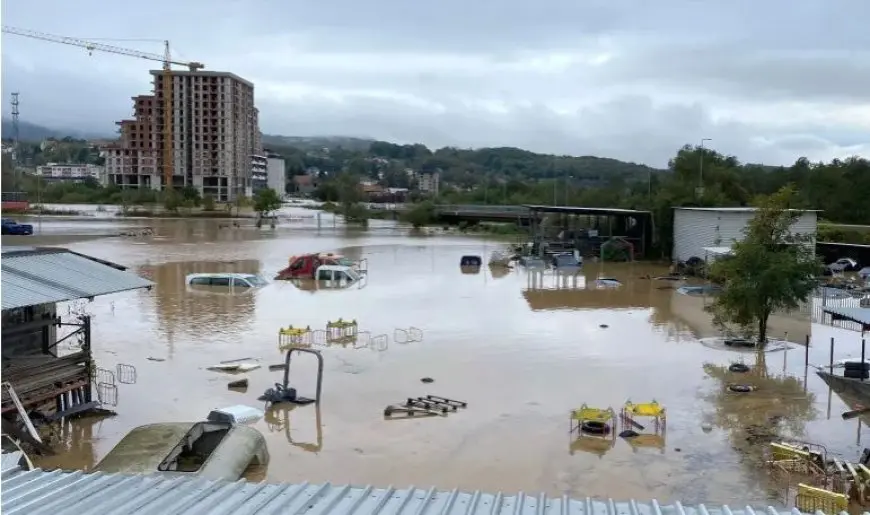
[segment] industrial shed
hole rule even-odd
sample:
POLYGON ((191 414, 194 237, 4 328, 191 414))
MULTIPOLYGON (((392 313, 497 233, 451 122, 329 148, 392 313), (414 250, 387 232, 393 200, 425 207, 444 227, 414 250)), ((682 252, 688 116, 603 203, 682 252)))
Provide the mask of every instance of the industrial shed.
MULTIPOLYGON (((674 220, 674 242, 672 258, 675 262, 686 261, 693 256, 705 260, 721 254, 736 241, 743 240, 744 230, 757 211, 757 208, 745 207, 719 208, 710 207, 675 207, 674 220)), ((814 247, 817 230, 818 211, 803 211, 793 227, 793 233, 798 234, 809 234, 813 236, 812 244, 814 247)))

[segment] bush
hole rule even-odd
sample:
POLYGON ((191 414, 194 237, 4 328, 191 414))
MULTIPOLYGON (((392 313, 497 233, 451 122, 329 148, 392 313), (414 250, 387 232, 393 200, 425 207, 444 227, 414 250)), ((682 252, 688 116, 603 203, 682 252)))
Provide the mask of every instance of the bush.
POLYGON ((428 225, 430 225, 436 221, 436 216, 435 207, 433 203, 429 201, 425 201, 420 203, 415 204, 402 215, 403 220, 409 223, 415 228, 419 228, 428 225))

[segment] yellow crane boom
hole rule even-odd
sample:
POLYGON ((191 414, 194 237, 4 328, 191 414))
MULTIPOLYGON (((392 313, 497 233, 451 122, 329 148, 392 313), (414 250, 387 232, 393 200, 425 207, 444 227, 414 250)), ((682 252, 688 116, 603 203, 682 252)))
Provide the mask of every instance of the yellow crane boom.
POLYGON ((3 25, 1 32, 41 40, 84 48, 90 53, 97 51, 138 58, 162 63, 163 75, 163 102, 164 106, 162 130, 164 139, 163 154, 163 162, 164 186, 167 191, 172 189, 173 167, 173 136, 172 129, 173 93, 171 69, 172 65, 186 66, 191 72, 204 68, 204 64, 197 62, 187 62, 171 60, 169 41, 164 41, 164 55, 139 51, 116 46, 93 42, 77 38, 56 35, 3 25))

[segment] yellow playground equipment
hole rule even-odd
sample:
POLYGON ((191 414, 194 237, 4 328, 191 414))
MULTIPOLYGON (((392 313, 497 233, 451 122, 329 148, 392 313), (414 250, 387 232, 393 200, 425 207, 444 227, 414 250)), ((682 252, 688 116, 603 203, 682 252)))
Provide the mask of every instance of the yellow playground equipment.
POLYGON ((775 471, 800 474, 807 479, 811 477, 819 478, 811 482, 823 484, 827 481, 827 453, 824 447, 812 444, 801 442, 794 443, 782 441, 780 442, 773 442, 769 445, 767 462, 775 471))
POLYGON ((849 499, 847 495, 833 492, 801 483, 802 484, 798 484, 797 493, 795 500, 795 507, 803 513, 841 513, 848 511, 849 499))
POLYGON ((346 321, 341 318, 335 321, 328 321, 326 325, 326 344, 352 344, 356 342, 358 335, 358 324, 356 320, 346 321))
POLYGON ((621 411, 622 426, 624 430, 631 430, 637 433, 648 429, 636 419, 641 418, 651 419, 652 423, 651 430, 626 439, 626 440, 635 452, 640 448, 656 448, 664 452, 666 428, 666 408, 654 400, 646 403, 634 403, 629 400, 624 405, 621 411))
POLYGON ((300 328, 302 327, 295 328, 291 325, 285 328, 279 328, 278 337, 278 345, 279 351, 284 352, 293 348, 310 348, 312 345, 312 332, 310 327, 300 328))
POLYGON ((572 440, 569 449, 571 454, 578 450, 593 453, 601 456, 615 445, 616 431, 616 414, 612 408, 598 408, 590 407, 584 403, 579 409, 572 410, 570 416, 570 434, 572 435, 576 432, 578 438, 572 440))

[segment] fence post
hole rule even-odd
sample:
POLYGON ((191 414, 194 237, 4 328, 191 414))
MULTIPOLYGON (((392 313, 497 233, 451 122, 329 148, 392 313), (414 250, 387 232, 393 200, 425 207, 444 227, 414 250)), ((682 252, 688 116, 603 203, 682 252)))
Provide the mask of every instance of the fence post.
POLYGON ((830 373, 833 374, 834 356, 834 337, 831 337, 830 342, 830 373))
POLYGON ((810 340, 810 336, 808 333, 805 338, 805 368, 809 368, 808 367, 810 340))

